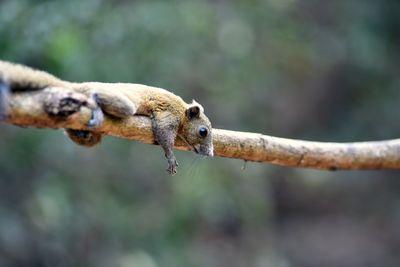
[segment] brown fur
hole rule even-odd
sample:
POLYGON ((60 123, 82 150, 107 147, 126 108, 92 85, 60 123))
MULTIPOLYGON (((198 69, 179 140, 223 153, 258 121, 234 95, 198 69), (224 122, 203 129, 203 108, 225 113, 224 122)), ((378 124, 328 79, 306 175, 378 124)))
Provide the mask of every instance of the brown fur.
MULTIPOLYGON (((117 117, 124 118, 128 116, 141 115, 151 117, 152 125, 156 140, 163 148, 169 165, 167 171, 172 174, 176 173, 177 162, 172 150, 177 135, 198 153, 206 156, 213 156, 212 135, 212 129, 211 124, 205 115, 202 106, 194 101, 190 104, 185 103, 180 97, 164 89, 138 84, 116 83, 100 83, 96 82, 74 83, 63 81, 46 72, 35 70, 25 66, 4 61, 0 61, 0 81, 9 85, 11 92, 39 90, 51 87, 64 87, 94 98, 105 113, 117 117), (205 136, 201 136, 200 130, 208 132, 205 136)), ((101 135, 97 133, 72 130, 66 130, 69 137, 78 144, 90 147, 96 145, 101 139, 101 135)), ((94 121, 94 125, 99 124, 94 121)))

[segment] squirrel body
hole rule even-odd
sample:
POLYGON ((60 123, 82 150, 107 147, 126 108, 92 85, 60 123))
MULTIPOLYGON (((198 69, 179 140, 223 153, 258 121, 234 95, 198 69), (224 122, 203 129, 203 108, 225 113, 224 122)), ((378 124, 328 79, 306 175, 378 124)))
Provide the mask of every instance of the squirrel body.
MULTIPOLYGON (((131 116, 140 115, 150 117, 155 138, 164 150, 168 163, 167 171, 171 174, 175 174, 178 165, 172 150, 176 137, 180 138, 198 154, 206 156, 213 156, 212 129, 209 119, 205 116, 203 107, 193 100, 192 104, 187 104, 182 98, 164 89, 139 84, 90 82, 76 83, 64 81, 46 72, 32 69, 26 66, 0 60, 0 84, 7 84, 11 93, 38 90, 54 87, 66 88, 93 98, 105 114, 119 118, 125 118, 131 116)), ((77 144, 90 147, 100 142, 102 135, 96 132, 70 129, 66 129, 68 136, 77 144)), ((102 116, 93 116, 92 124, 98 126, 102 123, 102 116)))

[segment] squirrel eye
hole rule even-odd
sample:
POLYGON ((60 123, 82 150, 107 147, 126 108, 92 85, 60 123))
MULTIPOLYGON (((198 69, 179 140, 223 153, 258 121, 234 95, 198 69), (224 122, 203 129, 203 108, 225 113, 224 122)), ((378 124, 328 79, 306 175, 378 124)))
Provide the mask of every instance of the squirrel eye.
POLYGON ((199 134, 201 137, 205 137, 208 135, 208 131, 207 128, 203 127, 202 126, 199 130, 199 134))

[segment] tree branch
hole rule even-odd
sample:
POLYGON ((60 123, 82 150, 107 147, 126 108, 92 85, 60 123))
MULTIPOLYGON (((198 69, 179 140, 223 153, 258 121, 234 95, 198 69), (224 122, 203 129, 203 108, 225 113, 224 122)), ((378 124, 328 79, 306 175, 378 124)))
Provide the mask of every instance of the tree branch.
MULTIPOLYGON (((340 143, 328 143, 297 140, 274 137, 260 134, 213 129, 213 139, 215 155, 224 157, 296 167, 304 167, 329 170, 346 169, 400 169, 400 139, 372 142, 340 143)), ((8 106, 4 122, 24 126, 42 128, 65 128, 89 130, 87 124, 91 117, 91 106, 96 105, 84 95, 61 88, 56 87, 43 90, 11 94, 7 100, 8 106)), ((90 130, 105 134, 139 141, 149 144, 155 144, 149 117, 135 116, 125 119, 117 119, 106 116, 103 125, 98 128, 90 130)), ((175 149, 190 150, 181 140, 176 140, 175 149)))

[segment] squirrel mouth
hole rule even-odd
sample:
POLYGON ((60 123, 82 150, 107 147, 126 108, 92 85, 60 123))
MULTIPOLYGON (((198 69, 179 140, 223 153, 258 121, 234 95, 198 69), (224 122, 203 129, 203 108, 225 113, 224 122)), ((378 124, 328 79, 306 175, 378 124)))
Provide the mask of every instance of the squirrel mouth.
POLYGON ((196 154, 201 155, 205 157, 210 156, 212 157, 214 155, 213 150, 211 147, 211 151, 207 151, 209 150, 203 148, 200 144, 195 145, 191 145, 182 135, 178 135, 178 136, 188 147, 192 149, 196 154))
POLYGON ((213 157, 214 155, 213 151, 213 147, 212 145, 210 149, 208 146, 197 145, 197 147, 195 146, 193 146, 195 153, 200 155, 204 158, 207 157, 213 157))
POLYGON ((198 154, 201 152, 193 145, 189 144, 189 143, 182 135, 178 134, 178 136, 188 147, 192 148, 195 153, 198 154))

